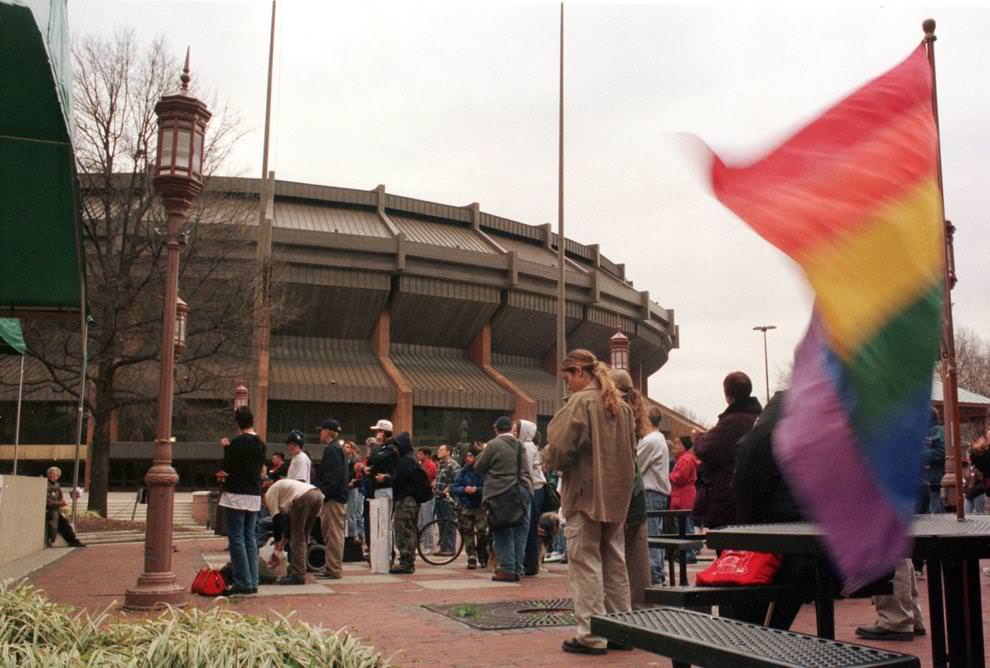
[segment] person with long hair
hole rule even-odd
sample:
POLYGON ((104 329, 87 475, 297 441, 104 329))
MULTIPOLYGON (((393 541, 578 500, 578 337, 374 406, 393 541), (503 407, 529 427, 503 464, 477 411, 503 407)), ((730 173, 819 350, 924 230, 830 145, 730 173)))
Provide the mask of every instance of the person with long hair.
MULTIPOLYGON (((649 490, 644 488, 643 493, 633 495, 626 521, 624 535, 626 564, 630 587, 630 597, 632 606, 636 608, 646 607, 645 591, 651 584, 651 555, 648 546, 648 538, 650 531, 659 535, 659 530, 652 530, 653 520, 646 517, 646 511, 650 509, 647 496, 649 490)), ((635 434, 640 448, 644 438, 649 432, 648 411, 646 403, 641 393, 634 387, 632 379, 627 371, 620 369, 611 369, 609 375, 623 399, 632 409, 635 422, 635 434)), ((647 475, 638 459, 640 474, 645 486, 647 475)), ((637 451, 634 451, 629 455, 636 459, 637 451)))
POLYGON ((631 610, 629 583, 625 560, 624 530, 634 483, 635 418, 631 407, 624 401, 608 375, 607 367, 589 351, 577 348, 564 356, 559 368, 570 395, 549 425, 549 443, 544 452, 544 461, 548 467, 562 472, 561 504, 567 515, 566 534, 569 564, 568 575, 572 590, 577 624, 576 636, 563 642, 563 651, 593 655, 606 654, 608 646, 606 639, 591 632, 590 617, 607 612, 625 612, 631 610))

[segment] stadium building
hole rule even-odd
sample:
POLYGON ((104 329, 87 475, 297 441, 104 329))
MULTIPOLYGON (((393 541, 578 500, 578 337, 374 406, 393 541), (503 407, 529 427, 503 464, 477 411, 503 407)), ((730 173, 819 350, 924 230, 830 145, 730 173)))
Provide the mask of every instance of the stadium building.
MULTIPOLYGON (((272 450, 281 448, 289 429, 304 429, 310 442, 317 443, 316 426, 328 415, 342 421, 344 437, 362 442, 377 419, 390 418, 397 430, 411 430, 417 445, 488 439, 493 418, 504 413, 535 420, 543 429, 553 414, 557 390, 555 337, 558 275, 557 236, 550 225, 529 225, 482 211, 478 204, 455 206, 391 194, 382 186, 369 191, 276 181, 268 212, 273 221, 272 257, 285 268, 278 288, 300 305, 304 316, 272 332, 268 375, 267 440, 272 450)), ((603 256, 598 247, 566 239, 566 327, 568 348, 586 348, 608 361, 609 339, 619 331, 629 338, 629 371, 643 389, 679 342, 673 311, 658 305, 647 291, 636 289, 623 264, 603 256)), ((26 420, 20 458, 40 464, 71 459, 72 423, 54 417, 75 410, 70 399, 50 393, 30 399, 35 420, 26 420)), ((174 457, 184 485, 206 484, 217 460, 216 433, 206 433, 195 425, 176 425, 174 457)), ((151 454, 151 438, 137 441, 124 430, 114 429, 111 481, 114 486, 130 486, 143 475, 151 454)), ((215 177, 208 183, 211 192, 250 199, 259 197, 261 180, 215 177)), ((3 415, 10 416, 14 399, 8 385, 0 396, 3 415)), ((230 406, 234 387, 224 396, 197 398, 204 403, 230 406)), ((663 431, 676 433, 680 416, 668 411, 663 431)), ((0 443, 12 443, 12 425, 4 419, 0 443)), ((0 457, 10 460, 10 448, 4 445, 0 457)), ((2 371, 9 383, 11 362, 2 371)))

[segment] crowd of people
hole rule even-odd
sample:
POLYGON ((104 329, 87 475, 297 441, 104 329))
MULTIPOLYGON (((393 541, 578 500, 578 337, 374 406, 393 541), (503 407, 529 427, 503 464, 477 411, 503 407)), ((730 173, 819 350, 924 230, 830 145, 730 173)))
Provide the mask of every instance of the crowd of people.
MULTIPOLYGON (((289 565, 280 585, 305 583, 307 542, 318 524, 326 564, 316 577, 340 579, 345 545, 359 558, 371 558, 370 501, 389 498, 394 543, 390 573, 400 575, 415 573, 417 546, 440 556, 453 556, 458 532, 464 541, 467 569, 493 568, 492 580, 512 583, 538 574, 542 560, 567 561, 578 632, 563 643, 564 651, 596 655, 624 647, 591 633, 590 620, 594 614, 629 610, 642 604, 646 587, 664 583, 664 554, 648 546, 647 536, 663 532, 658 519, 647 512, 667 509, 692 510, 689 531, 743 522, 796 521, 803 517, 772 457, 772 433, 785 392, 778 392, 765 409, 752 394, 752 382, 744 372, 730 372, 721 383, 726 406, 713 427, 669 442, 659 430, 662 415, 657 407, 650 407, 626 371, 609 368, 587 350, 573 350, 560 362, 569 397, 547 426, 547 444, 540 448, 536 423, 502 416, 493 423, 493 439, 467 447, 457 457, 449 445, 415 449, 409 432, 393 433, 393 424, 384 418, 370 428, 372 436, 361 446, 340 439, 341 424, 329 418, 320 425, 322 454, 316 465, 306 453, 303 432, 293 431, 287 440, 288 459, 278 452, 266 463, 264 445, 254 431, 250 408, 238 408, 235 415, 240 434, 224 444, 221 505, 226 509, 232 568, 231 594, 251 594, 257 591, 259 561, 256 523, 259 512, 270 515, 277 563, 288 544, 289 565), (419 530, 434 519, 443 520, 436 536, 419 530)), ((792 590, 769 611, 765 604, 728 606, 723 615, 788 628, 802 603, 812 598, 813 563, 800 557, 785 557, 777 578, 792 590)), ((917 590, 909 560, 894 579, 895 596, 877 599, 879 625, 860 629, 862 637, 889 637, 882 624, 900 614, 913 628, 895 633, 913 636, 924 631, 911 605, 917 590)), ((919 510, 942 511, 936 484, 945 468, 939 425, 933 424, 919 487, 919 510)), ((973 445, 966 497, 976 509, 990 465, 990 432, 973 445)))

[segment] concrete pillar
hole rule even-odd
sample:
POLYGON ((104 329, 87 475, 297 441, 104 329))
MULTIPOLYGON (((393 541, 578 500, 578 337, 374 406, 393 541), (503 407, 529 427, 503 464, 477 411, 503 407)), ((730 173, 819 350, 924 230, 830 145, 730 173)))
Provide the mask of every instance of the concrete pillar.
POLYGON ((466 351, 467 358, 480 367, 486 375, 497 383, 506 391, 513 395, 515 402, 514 419, 523 419, 535 422, 537 415, 537 406, 536 401, 517 385, 491 365, 491 326, 490 322, 485 324, 469 345, 466 351))
POLYGON ((391 359, 390 354, 390 311, 386 308, 379 314, 372 332, 372 348, 375 355, 396 391, 396 401, 391 418, 394 433, 406 431, 413 435, 413 392, 411 386, 404 376, 391 359))

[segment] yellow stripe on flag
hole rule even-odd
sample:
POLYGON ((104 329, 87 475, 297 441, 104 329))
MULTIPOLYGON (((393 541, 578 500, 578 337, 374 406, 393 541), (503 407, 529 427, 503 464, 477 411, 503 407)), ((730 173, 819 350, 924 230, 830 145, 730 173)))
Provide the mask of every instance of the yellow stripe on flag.
POLYGON ((816 291, 818 308, 834 352, 846 361, 894 315, 913 302, 944 274, 944 264, 938 188, 934 178, 922 182, 900 201, 888 203, 860 228, 797 258, 816 291))

